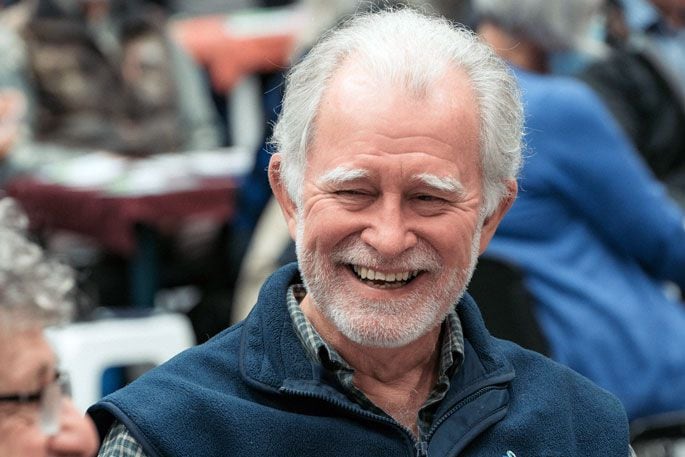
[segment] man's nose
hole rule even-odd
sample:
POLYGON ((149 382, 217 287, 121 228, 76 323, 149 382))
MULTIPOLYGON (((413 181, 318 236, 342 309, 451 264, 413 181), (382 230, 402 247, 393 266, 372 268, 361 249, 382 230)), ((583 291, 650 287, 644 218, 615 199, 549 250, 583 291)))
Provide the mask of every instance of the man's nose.
POLYGON ((361 239, 380 254, 386 257, 396 256, 415 246, 417 242, 417 237, 410 225, 410 219, 403 213, 402 202, 399 196, 384 197, 376 203, 373 208, 369 208, 369 218, 367 227, 361 232, 361 239))

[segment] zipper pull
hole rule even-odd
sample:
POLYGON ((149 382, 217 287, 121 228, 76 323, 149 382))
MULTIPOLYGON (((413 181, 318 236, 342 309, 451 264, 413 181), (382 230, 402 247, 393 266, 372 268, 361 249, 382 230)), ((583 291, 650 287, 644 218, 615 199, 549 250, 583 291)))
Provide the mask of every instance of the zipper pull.
POLYGON ((415 443, 416 453, 416 457, 427 457, 428 455, 428 443, 424 441, 419 441, 415 443))

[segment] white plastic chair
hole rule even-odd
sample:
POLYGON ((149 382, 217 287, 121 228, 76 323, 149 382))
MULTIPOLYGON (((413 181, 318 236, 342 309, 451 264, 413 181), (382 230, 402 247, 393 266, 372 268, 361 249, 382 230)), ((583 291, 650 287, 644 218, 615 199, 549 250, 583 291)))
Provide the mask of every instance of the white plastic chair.
POLYGON ((103 371, 110 367, 146 364, 159 365, 183 350, 196 344, 191 324, 186 316, 179 314, 162 314, 144 317, 104 319, 91 322, 76 323, 46 330, 46 335, 58 356, 61 368, 67 371, 71 379, 72 397, 77 407, 84 411, 101 397, 103 371))

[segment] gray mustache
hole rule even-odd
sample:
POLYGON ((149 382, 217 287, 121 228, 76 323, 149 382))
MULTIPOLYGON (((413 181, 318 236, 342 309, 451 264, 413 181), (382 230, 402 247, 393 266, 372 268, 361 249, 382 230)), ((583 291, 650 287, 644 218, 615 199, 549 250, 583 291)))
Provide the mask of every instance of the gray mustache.
POLYGON ((358 238, 344 240, 341 245, 335 248, 331 255, 332 260, 339 263, 344 263, 360 265, 374 269, 383 270, 391 269, 395 270, 414 271, 412 270, 435 271, 439 270, 442 266, 441 260, 436 251, 425 243, 421 241, 410 250, 403 252, 401 255, 389 258, 381 255, 358 238))

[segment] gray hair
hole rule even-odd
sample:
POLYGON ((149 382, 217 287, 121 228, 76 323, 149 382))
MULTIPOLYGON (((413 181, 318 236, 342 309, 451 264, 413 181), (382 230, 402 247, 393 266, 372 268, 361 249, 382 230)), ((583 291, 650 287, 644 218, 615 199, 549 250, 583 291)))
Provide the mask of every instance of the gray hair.
POLYGON ((336 71, 348 57, 352 56, 377 78, 416 96, 425 95, 445 73, 458 67, 468 75, 477 98, 480 126, 480 146, 484 201, 482 210, 486 215, 491 214, 508 191, 505 182, 516 178, 521 162, 521 143, 523 115, 518 87, 512 74, 504 62, 472 32, 450 23, 447 19, 427 16, 408 8, 358 15, 324 37, 288 75, 281 115, 274 128, 273 144, 282 157, 282 178, 290 196, 297 205, 301 206, 301 202, 308 147, 312 142, 315 131, 316 114, 325 90, 336 71))
POLYGON ((572 49, 581 49, 593 52, 593 44, 588 38, 588 29, 601 10, 603 0, 472 0, 472 6, 478 18, 490 20, 511 33, 530 39, 547 52, 562 51, 572 49))
POLYGON ((0 202, 0 334, 30 327, 40 327, 65 321, 71 318, 74 310, 72 295, 76 283, 72 270, 66 266, 45 256, 41 247, 26 238, 28 222, 26 215, 12 198, 2 198, 0 202))

